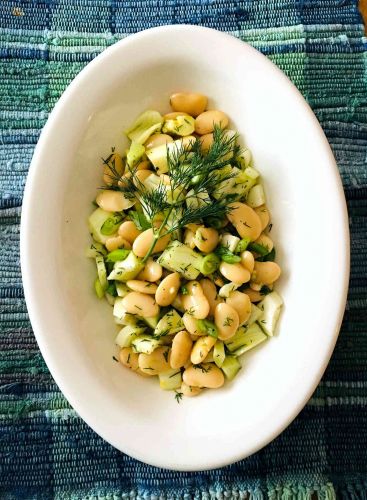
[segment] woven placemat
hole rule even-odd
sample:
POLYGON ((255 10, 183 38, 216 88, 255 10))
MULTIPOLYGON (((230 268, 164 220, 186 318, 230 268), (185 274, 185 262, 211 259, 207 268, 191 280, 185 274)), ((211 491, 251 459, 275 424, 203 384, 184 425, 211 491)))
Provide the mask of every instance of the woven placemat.
MULTIPOLYGON (((0 3, 0 307, 0 497, 5 499, 54 498, 147 498, 151 499, 198 498, 311 499, 314 493, 325 499, 342 498, 367 499, 367 245, 367 47, 355 0, 73 0, 5 0, 0 3), (279 438, 250 458, 220 470, 198 473, 178 473, 157 469, 138 462, 112 448, 85 425, 67 403, 50 376, 39 351, 29 323, 23 295, 19 262, 19 226, 23 187, 34 148, 49 112, 68 83, 86 64, 105 48, 126 35, 153 26, 173 23, 199 24, 228 32, 250 43, 272 59, 294 82, 309 102, 321 123, 335 154, 343 181, 349 210, 352 248, 352 265, 349 297, 341 334, 330 364, 317 390, 301 414, 279 438)), ((316 282, 314 288, 333 284, 316 282)))

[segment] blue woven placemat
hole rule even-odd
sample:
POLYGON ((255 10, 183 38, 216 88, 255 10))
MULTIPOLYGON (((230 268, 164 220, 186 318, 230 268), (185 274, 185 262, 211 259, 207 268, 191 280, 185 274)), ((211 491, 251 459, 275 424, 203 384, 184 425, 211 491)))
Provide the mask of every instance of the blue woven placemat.
MULTIPOLYGON (((367 260, 367 47, 355 0, 54 0, 3 0, 0 4, 0 304, 0 497, 5 499, 54 498, 145 498, 154 499, 195 498, 312 499, 313 493, 324 499, 342 498, 367 499, 367 260), (19 262, 19 226, 23 187, 34 147, 50 110, 69 81, 94 57, 105 48, 126 35, 153 26, 174 23, 200 24, 228 32, 247 41, 267 55, 290 76, 314 109, 333 148, 344 184, 349 209, 352 244, 351 286, 342 331, 331 362, 321 383, 305 409, 284 433, 267 447, 248 459, 220 470, 198 473, 178 473, 157 469, 135 461, 112 448, 87 427, 69 406, 53 381, 41 357, 29 323, 23 295, 19 262)), ((314 287, 333 285, 317 282, 314 287)))

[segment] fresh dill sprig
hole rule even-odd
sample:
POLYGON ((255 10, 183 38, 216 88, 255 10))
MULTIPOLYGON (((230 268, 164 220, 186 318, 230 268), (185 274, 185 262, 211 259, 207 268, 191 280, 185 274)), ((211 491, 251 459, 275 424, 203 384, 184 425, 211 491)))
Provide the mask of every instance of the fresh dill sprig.
POLYGON ((167 157, 169 186, 161 181, 153 187, 147 187, 139 178, 137 166, 128 168, 127 174, 121 176, 109 158, 103 161, 109 168, 112 185, 104 188, 122 191, 128 199, 137 199, 141 205, 145 216, 153 222, 159 218, 160 222, 159 228, 153 225, 154 239, 151 246, 143 260, 145 262, 151 254, 159 238, 175 232, 190 223, 199 223, 208 218, 223 218, 230 210, 227 199, 223 197, 219 200, 213 197, 220 184, 234 177, 229 161, 240 153, 240 148, 237 144, 237 134, 231 135, 216 125, 213 132, 213 143, 207 152, 203 153, 199 139, 167 150, 167 157), (188 198, 194 202, 186 205, 188 198), (169 222, 169 227, 165 225, 169 222))
POLYGON ((178 404, 180 403, 183 397, 183 393, 181 392, 175 391, 175 399, 178 404))

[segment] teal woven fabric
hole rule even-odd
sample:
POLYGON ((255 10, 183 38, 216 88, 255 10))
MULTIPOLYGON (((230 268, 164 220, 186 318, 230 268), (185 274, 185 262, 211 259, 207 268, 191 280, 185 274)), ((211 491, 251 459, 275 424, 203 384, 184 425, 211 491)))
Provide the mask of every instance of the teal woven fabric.
MULTIPOLYGON (((89 498, 200 499, 218 498, 291 499, 305 500, 317 497, 327 500, 335 498, 367 499, 367 274, 367 46, 355 0, 129 0, 5 0, 0 3, 0 330, 0 497, 6 499, 54 498, 71 499, 89 498), (321 123, 335 154, 343 181, 349 210, 352 248, 352 265, 349 297, 341 334, 330 364, 317 390, 303 411, 284 433, 264 449, 245 460, 223 469, 199 473, 178 473, 157 469, 138 462, 112 448, 87 427, 70 407, 51 378, 34 339, 24 300, 19 263, 19 227, 23 188, 34 148, 48 115, 61 93, 73 77, 102 50, 128 34, 153 26, 173 23, 199 24, 219 29, 247 41, 264 53, 290 77, 309 102, 321 123)), ((332 283, 315 283, 315 287, 326 286, 332 288, 332 283)))

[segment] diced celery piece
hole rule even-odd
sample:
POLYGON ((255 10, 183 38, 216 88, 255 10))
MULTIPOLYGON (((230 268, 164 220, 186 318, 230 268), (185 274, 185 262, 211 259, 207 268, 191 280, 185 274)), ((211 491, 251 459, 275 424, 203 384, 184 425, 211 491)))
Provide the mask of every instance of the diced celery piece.
POLYGON ((97 256, 95 260, 96 262, 97 272, 99 281, 104 291, 106 290, 108 285, 106 268, 103 256, 99 255, 100 256, 97 256))
POLYGON ((213 350, 212 348, 204 359, 203 361, 206 363, 214 363, 214 355, 213 350))
POLYGON ((250 178, 254 180, 255 180, 260 176, 260 172, 259 171, 252 167, 247 167, 244 172, 250 178))
POLYGON ((145 152, 145 148, 142 144, 133 141, 131 144, 129 149, 127 153, 127 163, 129 167, 134 167, 141 159, 145 152))
POLYGON ((142 318, 142 319, 151 329, 155 329, 158 324, 159 320, 159 315, 156 316, 148 318, 142 318))
POLYGON ((263 313, 256 305, 252 303, 251 306, 251 313, 249 319, 245 322, 244 326, 248 327, 260 319, 263 313))
POLYGON ((236 283, 231 282, 224 285, 220 288, 218 293, 220 297, 224 298, 228 298, 231 292, 235 291, 235 290, 241 286, 240 284, 236 284, 236 283))
POLYGON ((123 298, 124 297, 131 291, 127 286, 125 283, 120 282, 116 282, 116 288, 117 294, 118 296, 123 298))
POLYGON ((241 365, 237 358, 233 356, 226 356, 221 368, 226 377, 229 381, 233 380, 241 368, 241 365))
POLYGON ((109 281, 113 279, 119 281, 125 282, 135 278, 143 268, 144 266, 142 259, 138 258, 133 252, 130 252, 126 259, 122 261, 116 262, 112 271, 108 277, 109 281))
POLYGON ((100 231, 102 235, 110 237, 116 233, 123 219, 123 215, 121 213, 115 212, 116 213, 111 213, 111 216, 105 221, 101 227, 100 231))
POLYGON ((201 255, 182 243, 174 239, 164 251, 158 259, 158 263, 165 268, 171 271, 179 272, 181 274, 188 280, 193 280, 197 278, 200 272, 200 268, 203 257, 201 255))
POLYGON ((269 294, 258 304, 258 308, 264 313, 259 321, 259 323, 262 329, 268 336, 273 336, 275 331, 276 326, 280 313, 281 308, 283 301, 279 294, 274 291, 269 294))
POLYGON ((267 339, 267 337, 262 331, 260 327, 255 323, 248 327, 249 328, 240 327, 234 336, 229 339, 225 342, 227 349, 234 355, 238 356, 251 349, 260 343, 267 339))
POLYGON ((161 145, 146 151, 146 154, 153 165, 159 174, 167 173, 169 169, 168 166, 168 156, 174 154, 182 149, 183 145, 181 139, 169 143, 161 145))
POLYGON ((235 252, 237 246, 240 241, 240 238, 229 233, 225 233, 222 237, 220 243, 220 245, 226 248, 231 252, 235 252))
POLYGON ((126 325, 121 329, 116 337, 115 342, 116 344, 122 348, 127 347, 129 347, 136 338, 145 331, 145 328, 132 325, 126 325))
POLYGON ((154 335, 157 337, 168 335, 171 335, 184 329, 185 328, 182 319, 175 309, 172 309, 166 313, 160 320, 155 328, 154 335))
POLYGON ((125 132, 130 140, 138 143, 142 144, 154 133, 160 131, 163 122, 163 118, 158 111, 151 110, 147 110, 139 116, 131 126, 125 132))
POLYGON ((114 214, 112 212, 108 212, 98 207, 90 216, 88 220, 89 229, 91 233, 94 240, 99 243, 105 244, 107 240, 111 235, 106 235, 101 232, 102 227, 109 218, 113 217, 114 214))
POLYGON ((207 191, 201 191, 197 193, 196 194, 194 189, 193 189, 189 191, 188 190, 186 197, 186 204, 188 208, 196 209, 207 205, 210 200, 210 199, 209 195, 207 191))
POLYGON ((87 249, 86 252, 86 257, 95 259, 98 256, 105 256, 107 252, 106 248, 100 243, 96 241, 93 241, 87 249))
POLYGON ((140 353, 151 354, 157 347, 161 345, 160 339, 156 339, 151 336, 147 335, 140 335, 133 340, 131 344, 136 352, 140 353))
POLYGON ((266 203, 265 194, 263 186, 260 184, 256 184, 256 185, 252 187, 247 196, 247 200, 246 201, 249 206, 253 208, 256 208, 266 203))
POLYGON ((225 359, 225 350, 223 341, 217 340, 214 346, 213 351, 213 356, 214 362, 220 369, 225 359))
POLYGON ((177 389, 181 387, 182 381, 181 371, 176 369, 172 369, 165 372, 162 372, 158 374, 159 378, 160 388, 164 390, 173 390, 177 389))
POLYGON ((121 297, 116 297, 115 304, 114 302, 113 314, 115 321, 117 324, 126 325, 130 324, 132 325, 136 325, 137 323, 137 318, 133 315, 127 312, 123 305, 122 300, 124 299, 121 297))
POLYGON ((162 130, 163 133, 172 134, 180 136, 186 136, 190 135, 194 132, 195 128, 195 120, 193 117, 184 115, 179 115, 172 119, 165 120, 162 130))
POLYGON ((95 292, 98 298, 101 299, 104 297, 104 290, 98 278, 99 277, 97 277, 94 283, 94 286, 95 292))

